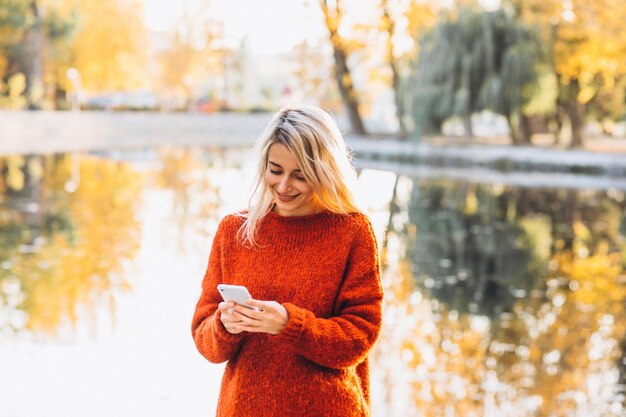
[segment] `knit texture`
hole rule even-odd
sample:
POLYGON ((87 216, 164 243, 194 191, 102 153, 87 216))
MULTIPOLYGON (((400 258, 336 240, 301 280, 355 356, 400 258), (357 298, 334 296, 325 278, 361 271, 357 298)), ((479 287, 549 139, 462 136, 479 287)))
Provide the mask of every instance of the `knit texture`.
POLYGON ((362 214, 340 215, 327 212, 295 217, 282 217, 270 211, 263 219, 258 230, 258 247, 246 248, 236 235, 244 220, 236 215, 229 215, 222 220, 215 235, 200 296, 192 322, 192 334, 199 352, 208 360, 215 363, 227 361, 222 381, 217 413, 217 417, 327 417, 370 416, 369 369, 367 355, 379 335, 381 323, 382 289, 376 240, 369 220, 362 214), (255 299, 276 301, 284 305, 290 316, 289 324, 278 336, 254 333, 229 334, 222 324, 217 306, 222 300, 216 288, 219 283, 245 285, 255 299))

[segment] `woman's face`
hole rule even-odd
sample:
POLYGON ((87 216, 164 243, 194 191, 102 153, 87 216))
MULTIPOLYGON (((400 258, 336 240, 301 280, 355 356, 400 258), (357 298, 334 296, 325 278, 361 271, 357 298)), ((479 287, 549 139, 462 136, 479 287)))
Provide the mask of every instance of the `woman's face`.
POLYGON ((271 191, 273 195, 275 204, 274 211, 281 216, 301 216, 315 213, 318 208, 315 202, 314 193, 312 187, 308 184, 301 171, 294 157, 285 145, 275 143, 270 146, 268 154, 268 163, 265 173, 265 180, 268 187, 271 191))

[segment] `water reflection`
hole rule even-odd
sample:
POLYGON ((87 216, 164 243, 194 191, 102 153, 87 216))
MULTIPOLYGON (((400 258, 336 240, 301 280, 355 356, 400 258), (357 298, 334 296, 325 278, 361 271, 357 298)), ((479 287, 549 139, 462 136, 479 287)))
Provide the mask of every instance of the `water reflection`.
POLYGON ((63 324, 74 325, 80 310, 88 315, 93 313, 95 308, 103 303, 114 309, 116 291, 128 289, 129 284, 125 277, 124 269, 139 249, 140 229, 136 213, 141 200, 141 176, 127 164, 89 156, 80 157, 81 182, 74 192, 66 192, 66 184, 72 180, 72 158, 66 155, 49 155, 45 156, 8 156, 0 159, 0 332, 6 334, 26 329, 42 334, 55 334, 63 324))
MULTIPOLYGON (((626 224, 624 192, 612 190, 559 190, 520 188, 408 177, 371 171, 362 173, 362 199, 380 230, 387 229, 381 246, 386 290, 383 333, 372 358, 373 416, 620 416, 625 412, 626 334, 626 224)), ((245 207, 248 187, 245 176, 245 152, 240 149, 204 149, 166 148, 146 151, 131 163, 116 161, 114 156, 16 156, 0 158, 0 332, 6 334, 28 329, 40 334, 54 334, 65 323, 73 323, 82 315, 93 315, 104 304, 114 308, 116 294, 131 287, 133 275, 126 271, 138 252, 141 232, 151 240, 172 243, 200 266, 185 281, 179 268, 162 280, 168 300, 186 281, 193 290, 181 306, 192 306, 212 235, 221 215, 245 207), (142 232, 138 219, 150 210, 142 205, 143 196, 155 197, 159 205, 166 204, 171 213, 148 222, 152 228, 142 232), (72 177, 72 162, 80 161, 80 182, 74 193, 68 192, 67 183, 72 177)), ((182 329, 188 318, 180 306, 181 317, 172 327, 182 329)), ((185 335, 165 338, 183 342, 185 335)))
POLYGON ((250 150, 243 148, 227 148, 211 147, 207 149, 164 147, 155 152, 159 165, 152 176, 155 180, 153 185, 168 191, 171 195, 172 206, 170 218, 174 224, 177 234, 164 240, 175 240, 176 249, 182 253, 192 253, 201 258, 207 257, 208 248, 221 216, 231 211, 239 210, 245 207, 245 200, 235 198, 229 193, 234 190, 245 198, 248 190, 238 188, 246 185, 243 179, 242 164, 250 150))
POLYGON ((624 215, 624 193, 615 191, 570 191, 510 188, 501 186, 399 177, 390 211, 385 250, 387 297, 385 309, 385 327, 375 361, 385 394, 377 405, 377 415, 490 416, 618 416, 624 413, 624 347, 626 343, 626 289, 624 215))
MULTIPOLYGON (((32 330, 34 334, 55 336, 64 324, 74 325, 81 316, 95 321, 104 304, 113 314, 117 293, 130 289, 129 268, 138 253, 141 240, 140 216, 142 208, 142 197, 147 192, 167 192, 171 206, 169 220, 175 227, 162 227, 163 233, 174 230, 176 235, 160 237, 163 242, 175 242, 172 250, 184 253, 194 250, 199 259, 204 259, 219 218, 220 210, 229 209, 224 200, 233 188, 231 172, 238 171, 244 158, 245 150, 220 148, 200 149, 167 147, 120 154, 114 151, 88 155, 64 154, 50 155, 10 156, 0 158, 0 334, 6 335, 24 330, 32 330)), ((244 186, 238 173, 236 181, 244 186)))
POLYGON ((450 308, 463 313, 469 312, 493 317, 503 311, 509 310, 517 298, 523 298, 533 284, 541 265, 533 240, 515 214, 516 197, 509 192, 491 193, 484 187, 466 184, 438 184, 434 182, 423 186, 412 188, 409 203, 407 231, 410 257, 413 261, 413 271, 419 284, 428 289, 433 297, 446 303, 450 308))
POLYGON ((214 176, 208 175, 208 167, 215 164, 213 157, 209 160, 207 156, 219 156, 214 153, 202 153, 190 148, 176 148, 166 147, 158 150, 157 155, 161 166, 155 174, 156 184, 161 188, 167 190, 172 194, 172 213, 171 218, 175 225, 178 234, 174 238, 180 251, 185 252, 194 242, 190 242, 190 236, 195 235, 200 236, 204 239, 209 239, 213 232, 202 220, 214 219, 217 215, 217 210, 219 206, 219 189, 214 176), (191 231, 200 232, 196 234, 191 231))

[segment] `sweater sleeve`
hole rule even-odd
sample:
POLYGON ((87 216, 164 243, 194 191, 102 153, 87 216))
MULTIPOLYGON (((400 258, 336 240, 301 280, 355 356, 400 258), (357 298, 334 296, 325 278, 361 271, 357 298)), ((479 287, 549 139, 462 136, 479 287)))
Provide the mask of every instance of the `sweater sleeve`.
POLYGON ((376 239, 369 221, 364 220, 353 240, 342 284, 337 297, 336 306, 337 315, 328 319, 316 317, 312 312, 289 303, 284 304, 291 318, 287 326, 278 336, 292 345, 298 354, 319 365, 331 368, 350 367, 363 361, 379 336, 382 317, 382 302, 383 294, 380 276, 380 267, 376 239))
POLYGON ((199 352, 210 362, 218 363, 230 360, 239 349, 243 336, 242 334, 234 335, 227 331, 220 320, 221 314, 217 307, 222 300, 220 295, 216 288, 222 280, 222 271, 223 241, 229 237, 223 235, 228 233, 225 226, 225 219, 220 224, 214 238, 209 258, 207 269, 202 282, 202 291, 193 316, 191 328, 194 341, 199 352))

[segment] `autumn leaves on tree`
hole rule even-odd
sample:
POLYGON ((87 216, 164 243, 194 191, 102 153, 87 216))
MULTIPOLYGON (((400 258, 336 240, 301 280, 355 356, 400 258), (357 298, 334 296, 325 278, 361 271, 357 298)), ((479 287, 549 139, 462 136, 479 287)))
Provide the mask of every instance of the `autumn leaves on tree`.
MULTIPOLYGON (((308 99, 328 104, 329 98, 344 105, 353 134, 367 134, 367 119, 375 115, 384 94, 392 93, 398 136, 440 134, 443 123, 452 118, 461 120, 468 136, 473 134, 472 115, 487 110, 506 117, 514 144, 531 144, 538 125, 552 132, 557 143, 567 131, 571 147, 582 146, 585 123, 595 120, 606 134, 612 134, 614 123, 624 118, 626 82, 626 36, 623 23, 626 19, 626 3, 607 0, 503 0, 498 10, 486 10, 474 1, 455 2, 453 6, 422 0, 375 0, 365 3, 354 0, 321 0, 312 7, 319 7, 320 25, 325 25, 328 50, 317 44, 317 52, 299 46, 290 53, 293 60, 304 60, 293 74, 308 99), (320 86, 320 72, 334 73, 334 90, 315 88, 320 86), (323 52, 333 64, 325 70, 318 55, 323 52), (322 70, 303 70, 309 63, 322 70)), ((192 103, 195 93, 207 77, 223 80, 221 89, 228 89, 228 71, 236 71, 242 60, 236 48, 228 47, 222 25, 215 19, 209 6, 184 11, 169 33, 150 32, 144 24, 142 0, 27 0, 0 0, 0 108, 54 109, 68 107, 67 97, 76 87, 66 75, 69 68, 77 69, 82 89, 90 94, 145 89, 171 101, 192 103)), ((259 92, 272 107, 271 92, 262 86, 259 92)), ((224 95, 215 81, 213 96, 224 95)))

